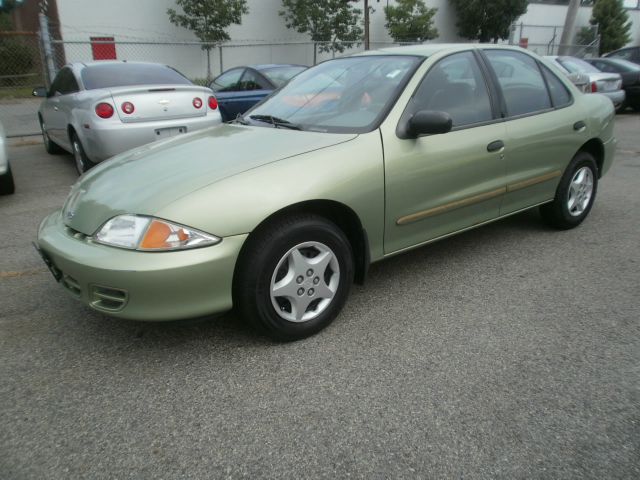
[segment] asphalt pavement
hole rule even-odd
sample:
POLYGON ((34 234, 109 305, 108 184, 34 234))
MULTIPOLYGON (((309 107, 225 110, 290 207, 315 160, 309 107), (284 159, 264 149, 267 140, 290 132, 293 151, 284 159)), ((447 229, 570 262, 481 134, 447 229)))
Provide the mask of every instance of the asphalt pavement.
POLYGON ((601 183, 595 207, 581 227, 560 233, 544 226, 533 210, 373 265, 366 286, 355 288, 343 312, 329 328, 308 340, 281 345, 256 335, 231 313, 215 320, 162 324, 137 323, 107 318, 77 303, 56 284, 30 244, 41 218, 62 204, 76 176, 71 157, 46 155, 41 144, 10 148, 17 191, 13 197, 0 197, 0 479, 27 479, 382 478, 640 479, 640 115, 619 115, 616 130, 619 141, 616 163, 601 183))

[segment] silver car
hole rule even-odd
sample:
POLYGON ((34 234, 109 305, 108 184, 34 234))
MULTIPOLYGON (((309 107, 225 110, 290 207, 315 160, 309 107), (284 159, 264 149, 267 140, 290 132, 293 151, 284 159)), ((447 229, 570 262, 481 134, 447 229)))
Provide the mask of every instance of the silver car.
POLYGON ((180 73, 165 65, 137 62, 104 61, 100 62, 69 64, 60 70, 48 91, 44 87, 34 88, 33 95, 46 97, 39 109, 38 114, 46 151, 53 154, 65 150, 74 155, 77 170, 81 174, 97 163, 125 151, 154 141, 205 128, 221 123, 221 117, 216 99, 211 89, 195 85, 180 73))
POLYGON ((586 91, 588 93, 600 93, 610 98, 618 111, 621 108, 625 100, 625 92, 622 88, 622 80, 620 75, 616 73, 608 73, 602 72, 592 65, 581 59, 569 56, 547 56, 547 58, 552 61, 564 72, 568 75, 573 74, 586 74, 589 78, 589 86, 586 91))
POLYGON ((4 129, 0 122, 0 195, 10 194, 14 193, 14 182, 10 165, 9 163, 6 145, 6 139, 4 129))

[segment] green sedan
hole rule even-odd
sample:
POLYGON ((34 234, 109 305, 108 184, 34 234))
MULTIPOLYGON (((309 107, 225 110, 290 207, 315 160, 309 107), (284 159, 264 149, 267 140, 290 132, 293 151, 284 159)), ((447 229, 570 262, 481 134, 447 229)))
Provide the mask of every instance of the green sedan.
POLYGON ((363 283, 371 263, 537 206, 545 220, 561 230, 576 227, 585 219, 594 203, 599 180, 611 167, 616 141, 613 134, 614 108, 608 97, 581 94, 552 64, 522 49, 492 45, 433 45, 384 49, 328 61, 306 71, 232 123, 154 143, 117 156, 86 173, 75 183, 63 208, 44 219, 39 229, 37 247, 56 278, 69 293, 97 311, 114 317, 153 321, 200 317, 236 308, 239 315, 275 339, 294 340, 316 333, 336 318, 348 297, 352 282, 363 283))

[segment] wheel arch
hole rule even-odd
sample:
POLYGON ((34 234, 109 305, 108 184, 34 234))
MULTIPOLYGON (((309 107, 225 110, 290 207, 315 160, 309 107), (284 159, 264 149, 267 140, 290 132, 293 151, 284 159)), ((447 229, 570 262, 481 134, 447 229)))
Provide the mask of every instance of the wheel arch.
POLYGON ((583 144, 579 149, 577 153, 582 152, 586 152, 591 154, 595 158, 598 169, 598 178, 601 178, 604 162, 604 155, 605 155, 603 142, 598 138, 592 138, 583 144))
POLYGON ((303 213, 319 215, 334 223, 343 231, 350 243, 354 256, 355 277, 354 281, 359 284, 363 284, 366 278, 370 263, 370 248, 367 234, 357 213, 350 207, 338 201, 322 199, 304 201, 287 206, 276 211, 263 220, 253 229, 240 252, 240 258, 244 253, 245 247, 249 244, 249 240, 256 235, 269 224, 282 218, 295 214, 303 213))

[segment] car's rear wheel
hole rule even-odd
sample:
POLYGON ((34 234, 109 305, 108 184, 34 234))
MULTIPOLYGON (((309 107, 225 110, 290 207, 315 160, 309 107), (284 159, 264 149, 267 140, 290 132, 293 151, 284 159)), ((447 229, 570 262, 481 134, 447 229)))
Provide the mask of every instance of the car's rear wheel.
POLYGON ((249 239, 238 264, 234 286, 234 303, 239 313, 245 320, 276 340, 289 341, 307 337, 323 329, 335 319, 346 301, 354 277, 353 254, 349 241, 336 225, 320 216, 300 214, 272 223, 249 239))
POLYGON ((72 132, 70 137, 72 146, 75 165, 79 175, 81 175, 90 169, 94 164, 90 161, 85 152, 81 142, 76 133, 72 132))
POLYGON ((563 175, 557 188, 555 197, 553 201, 540 207, 541 215, 546 222, 558 229, 568 229, 576 227, 587 217, 594 203, 597 191, 598 179, 598 169, 594 156, 587 152, 579 152, 573 159, 563 175))
POLYGON ((46 130, 46 127, 42 119, 40 119, 40 126, 43 139, 44 146, 47 153, 52 154, 60 154, 64 150, 51 140, 46 130))
POLYGON ((7 195, 15 193, 15 186, 10 164, 8 165, 7 170, 4 174, 0 175, 0 195, 7 195))

